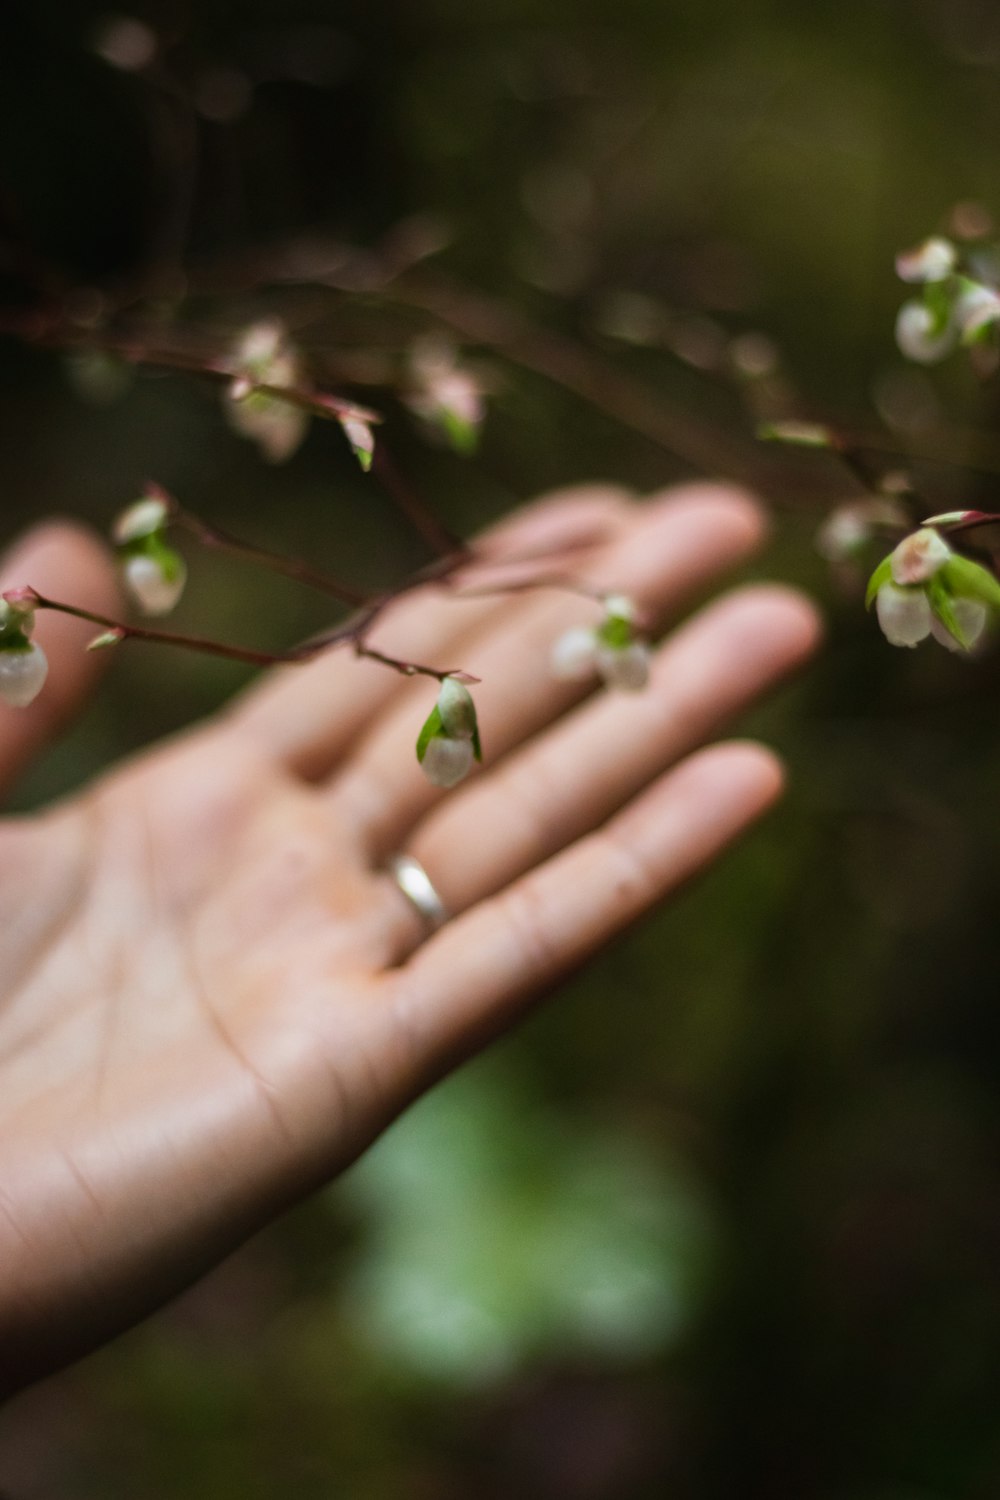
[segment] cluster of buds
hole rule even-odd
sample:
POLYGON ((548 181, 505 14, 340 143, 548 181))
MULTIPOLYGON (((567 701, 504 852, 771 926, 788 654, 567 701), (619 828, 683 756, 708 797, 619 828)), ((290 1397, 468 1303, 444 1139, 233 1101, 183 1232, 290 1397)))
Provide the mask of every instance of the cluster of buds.
POLYGON ((152 491, 125 509, 114 522, 112 533, 126 590, 141 612, 149 616, 161 616, 170 612, 179 600, 186 582, 186 568, 183 557, 166 542, 166 530, 171 518, 170 504, 165 495, 152 491))
POLYGON ((1000 322, 1000 292, 986 281, 976 266, 961 264, 958 250, 951 241, 941 237, 932 237, 916 248, 897 256, 896 271, 903 281, 921 288, 920 294, 904 302, 899 311, 896 323, 896 342, 906 357, 919 363, 934 363, 950 354, 959 344, 974 347, 990 337, 1000 322))
POLYGON ((29 589, 10 590, 0 598, 0 699, 14 707, 26 707, 37 697, 45 683, 48 671, 48 663, 44 651, 31 638, 34 626, 34 611, 35 597, 29 589))
POLYGON ((446 676, 442 681, 436 704, 421 729, 416 746, 417 759, 429 781, 435 786, 446 789, 454 786, 466 777, 472 768, 473 762, 483 760, 475 705, 467 688, 454 676, 446 676))
POLYGON ((302 387, 304 373, 301 354, 292 343, 285 325, 278 319, 266 319, 253 324, 244 330, 228 362, 233 378, 225 393, 225 408, 229 422, 238 433, 256 443, 265 458, 275 464, 285 461, 295 453, 306 436, 310 414, 302 407, 274 393, 281 389, 296 390, 302 387))
POLYGON ((605 616, 596 627, 573 627, 556 640, 552 655, 552 672, 559 680, 584 681, 596 674, 609 686, 628 691, 639 691, 646 687, 649 678, 650 652, 648 644, 636 630, 635 608, 631 600, 622 595, 609 595, 604 600, 605 616))
POLYGON ((411 373, 412 387, 407 397, 408 407, 432 427, 438 429, 457 452, 467 454, 475 451, 485 412, 483 385, 475 374, 458 363, 457 352, 449 342, 435 338, 418 340, 411 355, 411 373))
POLYGON ((923 527, 907 536, 876 568, 869 581, 866 599, 868 608, 874 603, 881 628, 891 645, 913 647, 930 635, 952 651, 971 651, 982 638, 993 611, 1000 609, 1000 582, 987 568, 955 552, 936 527, 953 521, 953 515, 931 517, 923 527))

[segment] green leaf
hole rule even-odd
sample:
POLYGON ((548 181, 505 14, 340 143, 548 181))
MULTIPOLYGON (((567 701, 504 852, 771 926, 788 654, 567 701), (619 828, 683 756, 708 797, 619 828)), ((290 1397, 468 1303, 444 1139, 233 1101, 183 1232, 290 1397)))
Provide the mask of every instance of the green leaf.
POLYGON ((472 735, 471 740, 475 760, 480 763, 482 762, 482 751, 478 723, 477 723, 472 735))
POLYGON ((452 449, 458 453, 467 456, 474 454, 478 446, 479 434, 475 425, 460 418, 453 412, 446 408, 441 411, 439 421, 452 449))
POLYGON ((29 638, 19 627, 10 625, 0 630, 0 651, 7 652, 24 652, 30 650, 32 644, 29 638))
POLYGON ((420 731, 416 745, 416 753, 418 761, 422 764, 428 747, 433 738, 445 736, 439 708, 435 705, 420 731))
POLYGON ((951 596, 974 599, 987 605, 1000 611, 1000 580, 986 567, 956 553, 940 570, 939 575, 951 596))
POLYGON ((598 628, 596 633, 599 641, 614 650, 623 650, 632 644, 634 637, 633 622, 621 615, 608 615, 598 628))
POLYGON ((971 650, 971 644, 958 621, 952 606, 952 596, 938 573, 929 580, 926 586, 927 597, 934 614, 963 649, 967 651, 971 650))
POLYGON ((891 553, 875 569, 868 582, 865 599, 865 609, 870 609, 881 587, 886 583, 891 581, 891 553))

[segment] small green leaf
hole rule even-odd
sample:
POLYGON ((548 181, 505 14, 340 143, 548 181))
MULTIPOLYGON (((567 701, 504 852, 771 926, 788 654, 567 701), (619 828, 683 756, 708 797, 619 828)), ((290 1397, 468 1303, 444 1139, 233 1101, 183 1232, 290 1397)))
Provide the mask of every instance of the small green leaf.
POLYGON ((420 731, 416 745, 416 754, 419 763, 423 763, 428 746, 433 738, 443 736, 443 726, 439 709, 435 705, 420 731))
POLYGON ((481 763, 483 759, 478 722, 472 733, 471 741, 474 757, 477 762, 481 763))
POLYGON ((1000 581, 988 568, 955 553, 940 571, 940 576, 951 595, 977 600, 1000 611, 1000 581))
POLYGON ((927 596, 933 613, 963 649, 967 651, 971 650, 971 643, 963 631, 952 606, 952 597, 946 585, 942 580, 939 573, 930 579, 926 586, 927 596))
POLYGON ((865 609, 870 609, 881 587, 886 583, 891 581, 891 553, 875 569, 868 582, 865 599, 865 609))
POLYGON ((467 456, 474 454, 478 446, 479 434, 476 425, 461 418, 451 410, 445 408, 440 411, 439 421, 450 445, 455 452, 467 456))
POLYGON ((924 283, 922 301, 931 315, 932 323, 928 332, 933 338, 941 335, 949 324, 957 295, 961 289, 962 279, 957 277, 949 277, 942 280, 924 283))
POLYGON ((613 614, 606 617, 597 629, 596 634, 599 641, 614 650, 623 650, 632 644, 634 637, 633 623, 623 616, 613 614))

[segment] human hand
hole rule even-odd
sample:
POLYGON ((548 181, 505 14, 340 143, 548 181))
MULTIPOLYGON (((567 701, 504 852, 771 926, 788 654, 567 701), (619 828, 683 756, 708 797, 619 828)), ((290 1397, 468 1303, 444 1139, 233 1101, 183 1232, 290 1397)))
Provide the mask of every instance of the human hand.
MULTIPOLYGON (((778 795, 782 773, 770 751, 744 743, 698 747, 811 652, 818 631, 810 605, 785 589, 751 586, 714 601, 675 631, 657 654, 649 690, 628 698, 551 680, 550 644, 582 615, 579 600, 547 593, 458 602, 428 588, 397 602, 379 626, 377 645, 473 672, 487 764, 458 790, 442 795, 422 777, 413 753, 414 730, 431 704, 428 685, 337 653, 274 674, 209 723, 122 765, 77 796, 35 817, 0 822, 0 1391, 14 1390, 113 1336, 198 1276, 276 1214, 350 1163, 412 1098, 517 1017, 566 973, 721 853, 778 795), (427 869, 452 918, 432 937, 383 866, 397 849, 409 849, 427 869)), ((561 495, 528 509, 494 534, 512 553, 584 541, 580 571, 599 584, 627 592, 660 623, 757 546, 763 521, 750 499, 718 486, 696 485, 636 505, 608 489, 561 495)), ((51 659, 50 687, 28 712, 0 708, 0 778, 9 781, 85 689, 94 659, 82 657, 79 621, 40 615, 37 633, 51 659)), ((3 576, 110 611, 115 585, 97 544, 72 528, 49 528, 24 542, 3 576)))

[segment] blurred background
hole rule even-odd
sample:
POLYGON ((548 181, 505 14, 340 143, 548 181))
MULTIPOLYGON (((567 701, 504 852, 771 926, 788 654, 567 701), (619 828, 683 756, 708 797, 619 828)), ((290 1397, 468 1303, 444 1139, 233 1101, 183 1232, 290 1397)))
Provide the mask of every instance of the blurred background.
MULTIPOLYGON (((0 342, 0 541, 52 510, 106 524, 153 476, 205 517, 377 587, 427 560, 423 543, 331 424, 317 423, 289 463, 273 467, 226 425, 215 383, 130 366, 94 350, 113 333, 217 353, 251 319, 280 312, 307 348, 325 385, 376 405, 396 467, 447 524, 465 533, 548 487, 605 478, 647 492, 694 473, 728 474, 762 488, 775 509, 773 544, 755 571, 804 585, 827 610, 830 641, 821 662, 744 727, 775 742, 792 766, 787 803, 717 871, 580 976, 546 1011, 411 1112, 345 1180, 274 1226, 184 1298, 111 1348, 14 1403, 0 1418, 0 1490, 11 1500, 333 1500, 723 1500, 990 1500, 1000 1493, 1000 1213, 996 935, 1000 863, 996 653, 968 663, 935 648, 893 652, 863 612, 850 576, 831 579, 812 542, 829 504, 861 490, 827 454, 786 459, 753 441, 759 416, 818 416, 864 434, 875 467, 907 467, 933 511, 964 502, 997 510, 996 383, 979 384, 961 358, 932 372, 904 365, 893 345, 895 252, 933 231, 1000 215, 1000 12, 987 0, 476 0, 138 0, 119 16, 85 0, 5 0, 0 19, 0 327, 37 336, 51 308, 79 346, 73 356, 21 335, 0 342), (438 443, 403 400, 415 339, 447 329, 491 395, 477 455, 438 443)), ((229 662, 122 650, 88 716, 19 789, 22 809, 76 786, 117 756, 214 708, 246 680, 229 662)), ((323 602, 189 551, 192 580, 177 626, 276 647, 324 624, 323 602)))

